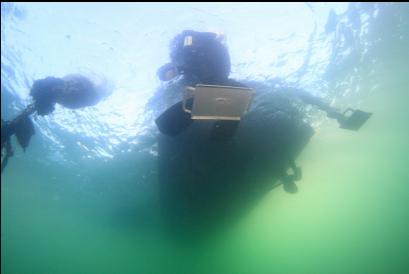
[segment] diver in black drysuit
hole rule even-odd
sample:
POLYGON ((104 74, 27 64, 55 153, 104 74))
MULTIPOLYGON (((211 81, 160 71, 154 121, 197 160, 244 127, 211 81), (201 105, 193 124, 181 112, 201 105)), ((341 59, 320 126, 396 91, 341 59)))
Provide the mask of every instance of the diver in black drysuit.
POLYGON ((7 121, 1 120, 1 171, 2 173, 8 162, 9 158, 13 156, 13 150, 11 144, 11 137, 15 135, 20 146, 25 150, 29 144, 30 138, 35 134, 33 122, 29 116, 35 113, 42 116, 51 114, 54 111, 56 102, 66 108, 75 109, 96 105, 102 97, 101 93, 89 79, 81 75, 68 75, 62 78, 48 77, 34 81, 30 94, 33 99, 33 103, 29 105, 15 118, 11 121, 7 121))
MULTIPOLYGON (((194 86, 198 84, 230 86, 239 87, 247 87, 246 85, 235 80, 229 78, 231 67, 230 57, 227 49, 222 42, 223 37, 215 33, 205 32, 198 32, 190 30, 186 30, 175 37, 171 43, 171 62, 158 69, 158 77, 163 81, 168 81, 178 76, 183 76, 184 83, 188 86, 194 86)), ((156 123, 163 134, 171 136, 176 136, 193 122, 189 115, 181 110, 181 101, 170 108, 157 118, 156 123)), ((309 94, 301 90, 293 88, 287 89, 288 95, 295 97, 308 104, 314 105, 327 113, 328 117, 343 121, 343 115, 320 99, 309 94)), ((214 125, 211 136, 214 138, 228 138, 234 135, 240 122, 236 121, 217 121, 214 125)), ((281 179, 287 192, 296 192, 296 185, 293 183, 301 178, 301 169, 295 165, 294 159, 289 159, 289 165, 293 172, 292 176, 283 171, 281 179)))

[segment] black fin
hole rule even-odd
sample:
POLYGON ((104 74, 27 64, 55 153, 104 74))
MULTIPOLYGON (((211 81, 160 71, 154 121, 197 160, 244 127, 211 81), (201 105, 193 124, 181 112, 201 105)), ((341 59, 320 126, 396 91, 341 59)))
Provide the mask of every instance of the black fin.
POLYGON ((359 110, 347 109, 343 114, 344 118, 341 120, 339 120, 340 126, 342 128, 350 130, 355 130, 355 131, 359 130, 366 121, 371 117, 372 113, 366 112, 359 110), (348 112, 352 112, 353 113, 347 116, 346 113, 348 112))
POLYGON ((34 126, 32 121, 28 115, 24 116, 23 116, 16 120, 13 124, 14 131, 17 138, 18 142, 23 149, 24 151, 28 145, 31 138, 35 133, 34 126))

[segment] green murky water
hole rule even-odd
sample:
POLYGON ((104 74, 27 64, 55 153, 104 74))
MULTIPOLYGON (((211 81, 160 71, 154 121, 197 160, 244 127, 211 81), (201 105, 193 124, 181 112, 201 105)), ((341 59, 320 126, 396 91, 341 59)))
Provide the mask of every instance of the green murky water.
MULTIPOLYGON (((303 177, 297 194, 291 195, 278 188, 268 193, 259 204, 237 224, 205 242, 185 244, 179 242, 162 231, 155 216, 148 213, 157 205, 155 190, 155 174, 144 180, 139 174, 155 166, 155 160, 145 151, 116 155, 112 160, 85 159, 80 162, 82 169, 68 161, 58 164, 43 155, 50 141, 38 132, 26 153, 18 150, 1 179, 1 273, 221 273, 407 273, 409 269, 409 144, 409 90, 408 64, 409 58, 409 4, 369 4, 358 6, 357 12, 378 14, 368 22, 363 41, 354 40, 356 50, 328 68, 325 80, 334 96, 337 105, 357 107, 375 113, 359 133, 340 130, 335 122, 324 119, 307 147, 297 161, 303 168, 303 177), (344 96, 340 95, 347 85, 359 89, 344 96), (365 53, 358 50, 364 43, 370 43, 365 53)), ((2 49, 2 116, 13 117, 17 112, 9 108, 17 98, 10 95, 10 88, 3 86, 5 81, 12 81, 10 73, 4 66, 2 49)), ((352 23, 355 14, 347 10, 342 18, 348 18, 352 23)), ((24 74, 23 66, 14 66, 15 73, 24 74)), ((9 45, 2 26, 2 44, 9 45)), ((342 38, 331 42, 341 45, 342 38)), ((2 24, 5 17, 2 3, 2 24)), ((362 31, 351 26, 352 31, 362 31)))

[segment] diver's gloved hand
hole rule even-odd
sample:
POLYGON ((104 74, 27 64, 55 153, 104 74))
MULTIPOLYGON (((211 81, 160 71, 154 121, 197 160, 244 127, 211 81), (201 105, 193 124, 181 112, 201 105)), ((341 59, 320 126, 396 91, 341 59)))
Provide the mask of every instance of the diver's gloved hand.
POLYGON ((61 91, 64 87, 64 80, 59 78, 51 77, 46 77, 48 78, 36 80, 33 85, 29 94, 33 97, 35 109, 39 115, 45 115, 49 114, 54 111, 57 100, 60 95, 61 91))
POLYGON ((174 78, 178 75, 179 75, 178 69, 171 63, 167 63, 158 69, 157 74, 160 80, 163 81, 168 81, 174 78))

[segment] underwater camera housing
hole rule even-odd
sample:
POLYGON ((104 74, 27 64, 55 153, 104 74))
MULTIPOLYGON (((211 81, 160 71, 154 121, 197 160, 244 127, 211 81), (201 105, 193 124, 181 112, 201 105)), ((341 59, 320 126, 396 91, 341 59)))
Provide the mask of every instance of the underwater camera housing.
POLYGON ((188 87, 185 89, 183 101, 183 110, 186 112, 191 114, 191 119, 204 120, 235 120, 239 121, 243 115, 247 112, 251 104, 254 93, 253 89, 249 88, 209 85, 196 85, 196 87, 188 87), (193 104, 190 110, 187 106, 187 101, 189 98, 193 98, 193 104))

